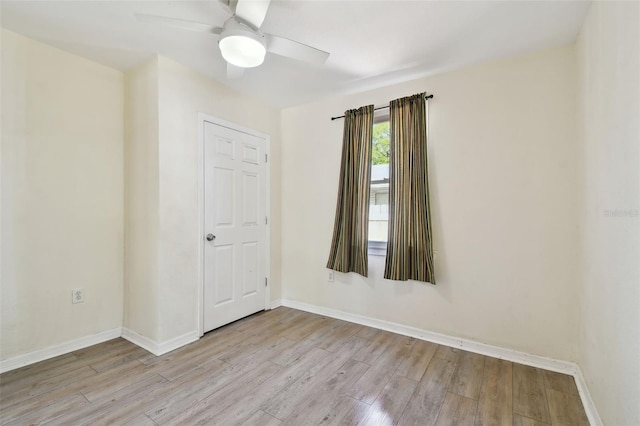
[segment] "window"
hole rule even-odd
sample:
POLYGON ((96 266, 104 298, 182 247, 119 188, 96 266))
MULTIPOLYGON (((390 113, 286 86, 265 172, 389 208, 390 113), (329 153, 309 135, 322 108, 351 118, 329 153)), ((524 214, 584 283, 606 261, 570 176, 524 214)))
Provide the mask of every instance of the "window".
POLYGON ((388 235, 389 193, 389 152, 390 146, 389 141, 390 133, 388 115, 377 117, 374 122, 372 138, 372 157, 369 220, 369 254, 376 255, 385 255, 388 235))

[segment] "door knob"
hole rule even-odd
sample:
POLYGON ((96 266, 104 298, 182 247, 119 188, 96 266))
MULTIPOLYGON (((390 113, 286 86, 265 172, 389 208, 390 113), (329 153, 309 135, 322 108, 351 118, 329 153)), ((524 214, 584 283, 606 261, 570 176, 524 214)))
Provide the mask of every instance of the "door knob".
POLYGON ((216 237, 216 236, 210 233, 206 235, 206 240, 209 241, 213 241, 216 237))

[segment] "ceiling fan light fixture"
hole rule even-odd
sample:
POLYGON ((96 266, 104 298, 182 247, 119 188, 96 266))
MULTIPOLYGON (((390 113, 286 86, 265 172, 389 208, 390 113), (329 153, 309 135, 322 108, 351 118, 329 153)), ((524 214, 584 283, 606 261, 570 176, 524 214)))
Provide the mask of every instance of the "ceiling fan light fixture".
POLYGON ((235 17, 231 17, 225 24, 219 43, 219 47, 223 57, 229 63, 238 67, 248 68, 260 66, 263 63, 266 52, 266 40, 263 34, 247 25, 235 17))
POLYGON ((225 37, 220 40, 219 45, 223 58, 228 62, 236 66, 246 68, 256 67, 262 64, 264 60, 266 52, 266 48, 264 44, 252 37, 244 35, 231 35, 225 37))

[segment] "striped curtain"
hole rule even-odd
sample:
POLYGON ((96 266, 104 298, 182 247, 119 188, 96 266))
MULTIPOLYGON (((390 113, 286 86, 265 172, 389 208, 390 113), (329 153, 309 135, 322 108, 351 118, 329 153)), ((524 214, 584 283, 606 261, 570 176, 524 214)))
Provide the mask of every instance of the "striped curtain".
POLYGON ((390 155, 389 200, 389 228, 384 278, 404 281, 413 280, 436 284, 435 279, 429 201, 427 160, 427 129, 425 93, 395 100, 390 103, 390 155))
POLYGON ((368 230, 371 160, 371 146, 374 110, 373 104, 345 112, 342 156, 335 221, 330 253, 327 268, 342 272, 355 272, 366 277, 368 272, 368 230))

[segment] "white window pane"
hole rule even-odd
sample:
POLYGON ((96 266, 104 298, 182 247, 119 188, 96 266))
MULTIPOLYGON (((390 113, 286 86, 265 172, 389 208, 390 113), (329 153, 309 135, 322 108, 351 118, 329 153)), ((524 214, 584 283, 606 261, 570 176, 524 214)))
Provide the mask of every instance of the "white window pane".
POLYGON ((368 237, 369 241, 382 241, 386 242, 388 233, 388 221, 381 221, 369 220, 369 235, 368 237))
POLYGON ((388 206, 389 202, 388 193, 389 171, 388 157, 389 143, 389 122, 386 121, 374 124, 374 131, 372 144, 373 154, 371 172, 371 188, 369 218, 369 241, 387 242, 388 230, 388 214, 389 210, 388 206))

